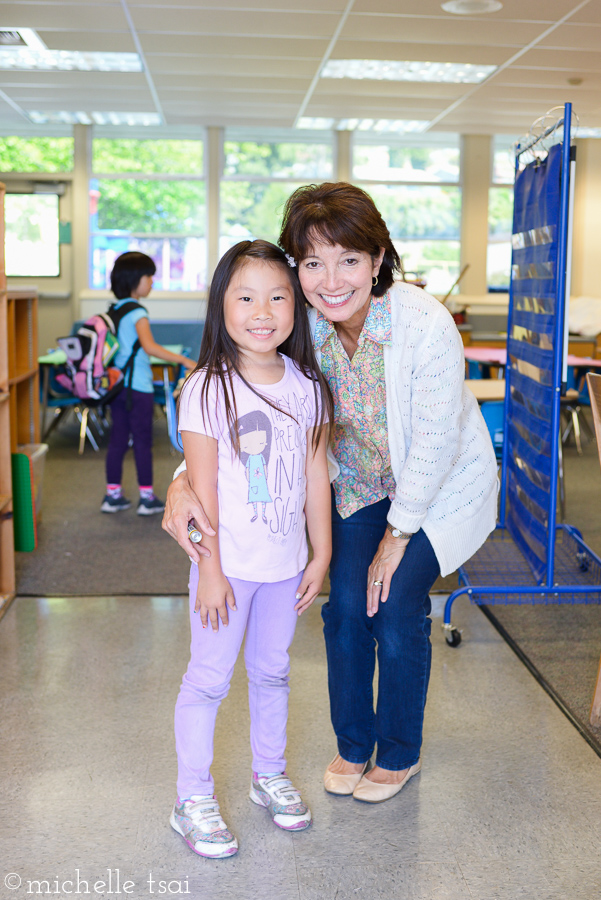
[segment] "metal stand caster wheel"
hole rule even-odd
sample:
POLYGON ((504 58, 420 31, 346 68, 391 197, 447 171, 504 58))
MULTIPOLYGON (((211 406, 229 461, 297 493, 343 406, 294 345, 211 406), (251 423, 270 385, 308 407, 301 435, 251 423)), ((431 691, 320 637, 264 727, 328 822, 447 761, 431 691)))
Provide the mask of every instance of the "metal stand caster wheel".
POLYGON ((462 638, 462 634, 461 630, 451 625, 442 625, 446 643, 451 647, 457 647, 460 645, 462 638))

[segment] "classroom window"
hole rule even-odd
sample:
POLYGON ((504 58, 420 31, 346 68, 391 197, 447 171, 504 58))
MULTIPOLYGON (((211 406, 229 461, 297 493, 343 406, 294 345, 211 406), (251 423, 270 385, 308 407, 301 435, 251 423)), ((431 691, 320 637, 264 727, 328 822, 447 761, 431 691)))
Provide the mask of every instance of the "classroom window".
POLYGON ((327 143, 295 141, 243 140, 226 139, 224 143, 224 173, 220 188, 221 221, 220 226, 220 255, 240 240, 262 238, 277 243, 284 204, 289 195, 300 185, 332 178, 332 147, 327 143))
POLYGON ((57 277, 60 273, 59 232, 59 198, 56 194, 8 193, 5 197, 5 257, 6 275, 10 277, 57 277))
POLYGON ((429 292, 443 294, 450 290, 459 273, 461 200, 459 139, 457 135, 445 134, 428 140, 394 139, 386 141, 379 135, 355 132, 353 143, 353 179, 371 195, 387 224, 408 280, 419 279, 425 281, 429 292))
POLYGON ((393 241, 402 260, 403 268, 409 278, 417 277, 426 280, 428 291, 435 294, 446 293, 452 286, 459 273, 460 245, 461 193, 459 187, 424 185, 371 185, 362 185, 372 197, 387 224, 393 241))
POLYGON ((12 172, 46 172, 50 173, 59 172, 67 172, 73 170, 73 138, 65 137, 56 138, 48 137, 27 138, 16 136, 0 137, 0 171, 5 173, 12 172))
POLYGON ((511 242, 513 211, 513 187, 507 186, 494 186, 489 189, 488 243, 487 252, 487 285, 493 289, 509 289, 511 266, 511 242))
POLYGON ((206 194, 203 170, 203 145, 201 141, 95 139, 93 143, 93 168, 96 176, 90 181, 90 234, 91 244, 90 287, 107 288, 110 284, 110 274, 116 257, 125 251, 138 250, 152 257, 157 267, 154 285, 157 290, 201 290, 207 286, 206 194))
POLYGON ((503 136, 495 139, 493 149, 491 186, 489 190, 488 215, 487 280, 489 291, 509 290, 511 265, 511 241, 513 214, 513 186, 515 170, 515 158, 513 142, 510 137, 503 136))
POLYGON ((357 181, 369 180, 391 182, 396 181, 407 182, 458 183, 460 168, 460 152, 458 146, 398 146, 387 144, 372 144, 360 143, 358 138, 353 147, 353 176, 357 181))

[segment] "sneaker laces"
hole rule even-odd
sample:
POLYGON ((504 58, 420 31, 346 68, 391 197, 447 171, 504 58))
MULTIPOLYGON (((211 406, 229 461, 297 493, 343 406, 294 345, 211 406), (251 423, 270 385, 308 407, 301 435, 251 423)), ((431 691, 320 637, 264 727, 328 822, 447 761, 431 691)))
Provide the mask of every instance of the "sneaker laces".
POLYGON ((259 781, 266 787, 269 792, 273 792, 274 796, 279 800, 285 800, 287 804, 301 803, 302 799, 300 793, 293 785, 289 777, 284 773, 264 779, 259 777, 259 781))
POLYGON ((210 797, 200 799, 196 801, 186 801, 185 806, 187 814, 194 824, 204 831, 207 825, 210 832, 227 830, 225 823, 221 817, 220 812, 219 805, 216 799, 210 797))

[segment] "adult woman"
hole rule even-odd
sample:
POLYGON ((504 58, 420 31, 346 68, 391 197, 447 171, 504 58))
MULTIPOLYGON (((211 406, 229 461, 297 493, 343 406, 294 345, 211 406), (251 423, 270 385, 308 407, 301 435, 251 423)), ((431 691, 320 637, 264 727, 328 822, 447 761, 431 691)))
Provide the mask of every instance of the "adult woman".
MULTIPOLYGON (((287 201, 280 241, 297 273, 307 300, 316 353, 334 396, 335 414, 331 437, 333 554, 330 572, 331 593, 323 609, 332 723, 338 740, 338 753, 326 771, 324 782, 327 791, 377 803, 395 795, 419 768, 423 718, 430 667, 430 589, 439 573, 448 574, 472 555, 495 526, 497 489, 496 462, 488 433, 475 400, 463 383, 464 367, 462 344, 452 319, 441 304, 421 290, 393 280, 399 260, 386 226, 369 195, 353 185, 343 183, 299 188, 287 201), (376 644, 379 668, 378 701, 374 712, 373 692, 376 644), (369 770, 370 759, 377 744, 376 765, 369 770)), ((173 484, 164 526, 185 548, 187 518, 193 515, 203 531, 204 517, 182 482, 173 484)))

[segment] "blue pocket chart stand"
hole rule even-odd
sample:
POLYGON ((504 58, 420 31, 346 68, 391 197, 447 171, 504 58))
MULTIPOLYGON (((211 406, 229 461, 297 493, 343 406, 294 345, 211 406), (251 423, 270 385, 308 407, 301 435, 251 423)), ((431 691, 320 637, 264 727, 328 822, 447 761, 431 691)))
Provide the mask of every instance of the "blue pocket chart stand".
POLYGON ((445 608, 443 628, 448 645, 459 646, 462 632, 451 623, 451 609, 456 598, 466 593, 475 604, 522 604, 601 603, 601 560, 585 543, 576 527, 557 523, 557 494, 560 429, 560 398, 566 378, 566 292, 568 285, 570 221, 570 182, 573 177, 573 154, 570 141, 571 107, 568 103, 559 122, 516 150, 511 278, 508 321, 505 411, 499 525, 475 555, 458 570, 460 587, 449 596, 445 608), (545 157, 523 165, 523 156, 545 138, 562 132, 562 141, 553 145, 545 157))

